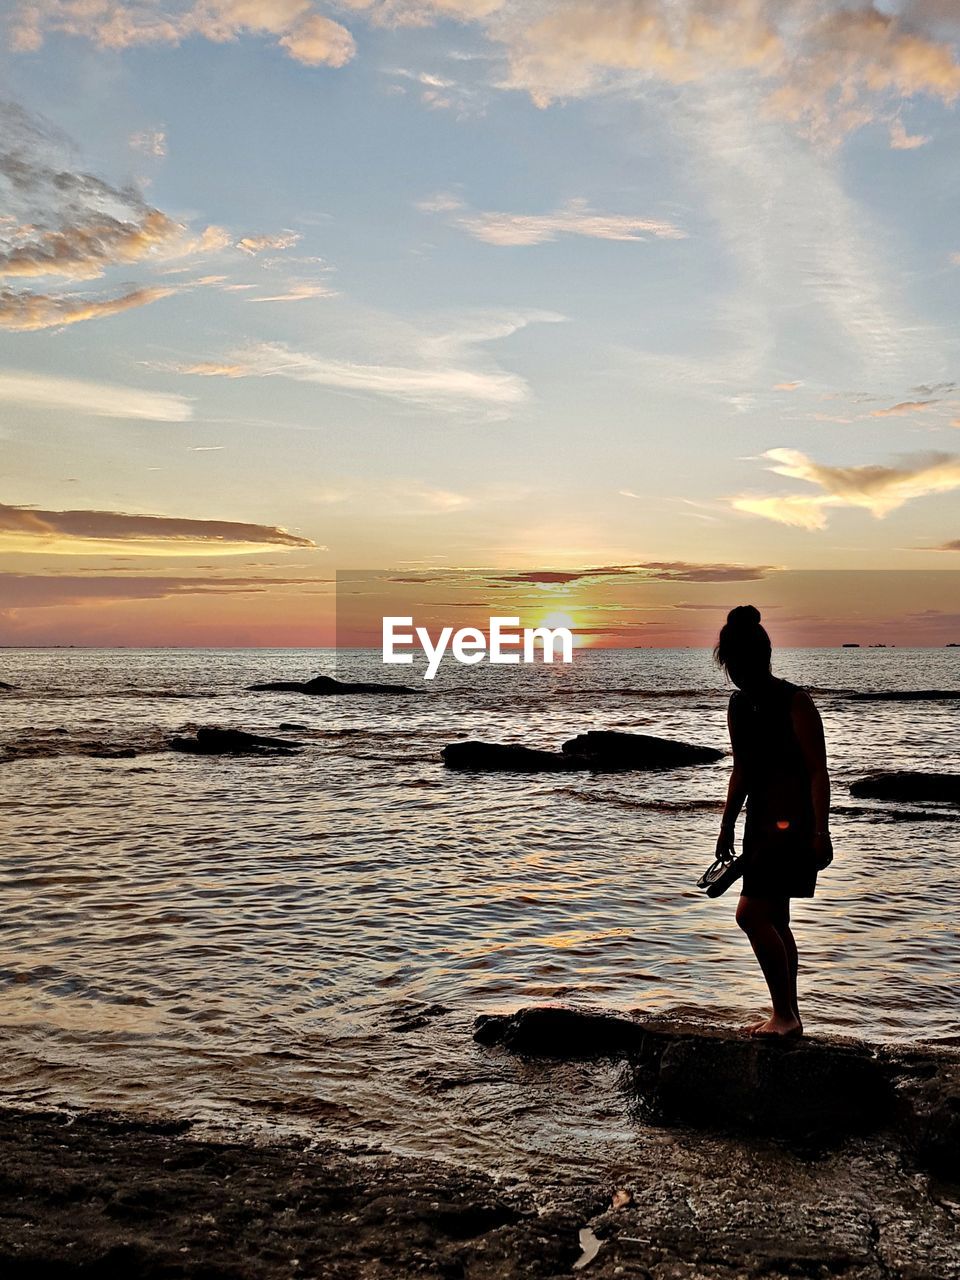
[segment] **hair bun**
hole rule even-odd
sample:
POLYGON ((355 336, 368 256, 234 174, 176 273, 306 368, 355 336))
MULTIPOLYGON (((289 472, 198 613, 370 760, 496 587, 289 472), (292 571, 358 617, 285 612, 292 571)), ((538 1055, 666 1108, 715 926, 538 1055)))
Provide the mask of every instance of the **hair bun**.
POLYGON ((757 627, 761 626, 761 613, 754 605, 741 605, 734 608, 728 613, 727 620, 728 625, 740 628, 757 627))

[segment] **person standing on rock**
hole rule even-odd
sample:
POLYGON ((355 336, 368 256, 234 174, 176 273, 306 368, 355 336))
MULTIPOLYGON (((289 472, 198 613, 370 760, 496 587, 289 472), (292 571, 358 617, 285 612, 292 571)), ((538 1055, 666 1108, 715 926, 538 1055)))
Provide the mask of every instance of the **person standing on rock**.
POLYGON ((728 725, 734 761, 717 846, 717 858, 732 858, 736 818, 746 800, 746 817, 742 843, 743 881, 735 919, 751 943, 769 989, 773 1008, 772 1017, 748 1028, 751 1034, 768 1037, 801 1036, 803 1031, 797 997, 798 952, 790 924, 790 898, 814 896, 818 872, 830 864, 833 854, 829 825, 830 787, 822 722, 813 700, 801 687, 771 674, 771 642, 755 606, 742 605, 731 610, 714 649, 714 658, 737 688, 728 701, 728 725))

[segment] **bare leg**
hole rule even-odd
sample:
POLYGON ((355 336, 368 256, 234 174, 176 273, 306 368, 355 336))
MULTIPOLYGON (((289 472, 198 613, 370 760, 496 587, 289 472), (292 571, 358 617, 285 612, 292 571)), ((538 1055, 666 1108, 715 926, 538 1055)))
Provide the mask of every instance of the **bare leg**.
POLYGON ((781 917, 775 923, 784 945, 786 951, 790 978, 790 990, 792 1006, 798 1021, 800 1020, 798 1001, 797 983, 798 973, 798 951, 795 939, 790 927, 789 898, 785 903, 781 917))
POLYGON ((773 1017, 753 1030, 759 1035, 802 1035, 802 1027, 796 1007, 796 948, 794 939, 785 920, 788 903, 741 896, 737 910, 737 922, 747 935, 765 977, 773 1006, 773 1017), (781 928, 789 937, 783 937, 781 928))

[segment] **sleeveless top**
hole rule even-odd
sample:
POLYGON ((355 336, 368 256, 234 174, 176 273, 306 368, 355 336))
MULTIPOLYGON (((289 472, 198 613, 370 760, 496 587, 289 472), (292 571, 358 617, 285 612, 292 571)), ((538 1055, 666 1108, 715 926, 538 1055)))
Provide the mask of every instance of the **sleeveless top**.
POLYGON ((814 822, 809 774, 803 752, 792 723, 791 706, 798 686, 784 679, 774 678, 758 692, 735 691, 730 697, 731 739, 735 753, 744 771, 747 794, 747 823, 757 832, 775 829, 810 838, 814 822))

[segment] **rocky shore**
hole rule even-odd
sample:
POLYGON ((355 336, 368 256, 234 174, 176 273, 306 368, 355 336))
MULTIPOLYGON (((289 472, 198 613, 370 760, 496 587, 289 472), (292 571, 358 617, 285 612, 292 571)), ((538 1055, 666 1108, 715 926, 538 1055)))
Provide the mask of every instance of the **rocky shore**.
POLYGON ((325 1140, 223 1141, 192 1135, 190 1127, 101 1114, 0 1112, 0 1270, 12 1280, 57 1277, 138 1278, 400 1280, 407 1276, 454 1280, 548 1280, 573 1274, 658 1280, 782 1280, 799 1276, 850 1280, 957 1280, 960 1275, 960 1054, 951 1046, 886 1049, 826 1037, 773 1045, 689 1023, 552 1008, 478 1019, 476 1036, 483 1053, 622 1061, 625 1146, 616 1168, 584 1167, 580 1179, 502 1179, 465 1167, 452 1149, 438 1161, 393 1155, 370 1147, 343 1148, 325 1140))

